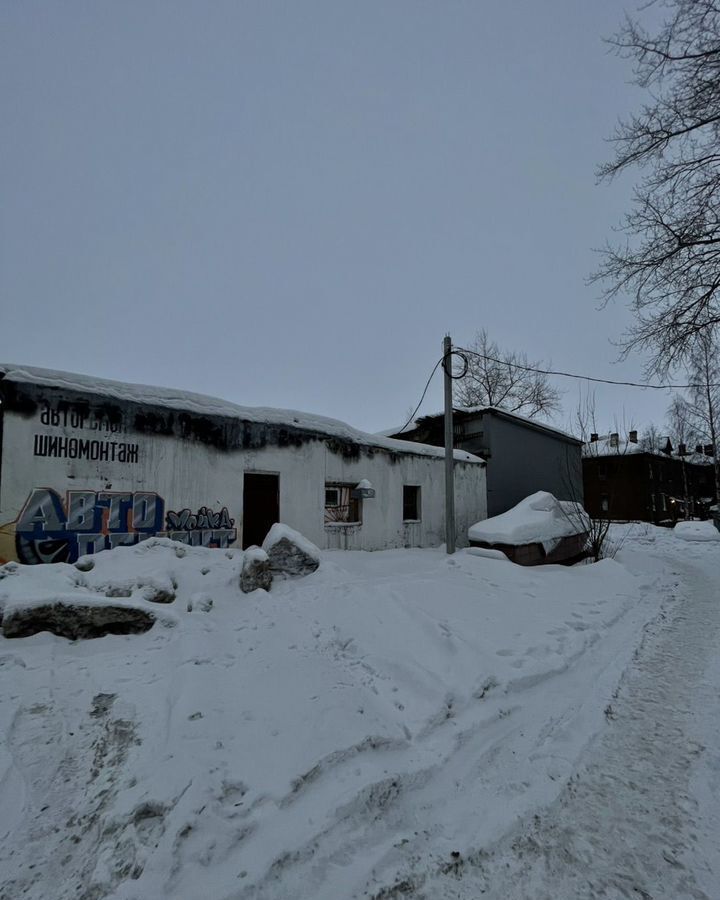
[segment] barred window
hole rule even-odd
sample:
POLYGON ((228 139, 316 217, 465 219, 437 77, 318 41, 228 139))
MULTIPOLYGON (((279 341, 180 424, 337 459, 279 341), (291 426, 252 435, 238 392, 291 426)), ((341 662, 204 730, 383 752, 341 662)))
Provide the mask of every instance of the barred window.
POLYGON ((352 496, 355 486, 348 484, 325 484, 325 497, 324 520, 325 524, 359 524, 362 520, 362 505, 360 499, 352 496))

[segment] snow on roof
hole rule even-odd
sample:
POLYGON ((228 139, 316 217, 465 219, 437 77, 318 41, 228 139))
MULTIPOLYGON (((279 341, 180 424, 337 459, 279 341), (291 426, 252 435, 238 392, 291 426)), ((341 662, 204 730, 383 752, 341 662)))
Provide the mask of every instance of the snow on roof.
MULTIPOLYGON (((494 414, 511 420, 515 420, 536 429, 554 434, 571 442, 582 443, 581 439, 546 423, 504 409, 500 407, 487 406, 463 407, 453 406, 453 412, 467 415, 480 414, 494 414)), ((411 422, 393 429, 387 429, 377 433, 380 435, 389 436, 413 431, 421 420, 432 418, 440 418, 444 416, 444 412, 434 412, 414 418, 411 422)))
POLYGON ((582 452, 583 457, 588 458, 598 457, 602 458, 644 454, 665 460, 680 460, 684 459, 686 463, 701 465, 713 465, 713 459, 699 453, 691 452, 682 457, 674 453, 669 454, 659 450, 651 450, 639 443, 626 440, 619 440, 616 446, 610 443, 610 438, 585 443, 582 452))
POLYGON ((539 491, 526 498, 506 512, 477 523, 469 527, 468 534, 471 541, 480 541, 492 544, 525 545, 533 543, 541 543, 548 549, 555 545, 561 538, 581 533, 588 529, 589 521, 584 509, 578 504, 572 501, 560 501, 549 492, 539 491))
MULTIPOLYGON (((243 406, 214 397, 176 389, 121 382, 73 373, 7 363, 0 365, 0 377, 10 381, 64 389, 111 399, 176 410, 204 416, 213 415, 262 424, 288 426, 364 445, 407 454, 438 457, 444 454, 444 449, 415 442, 388 438, 363 432, 341 421, 324 416, 287 409, 243 406)), ((480 458, 465 451, 454 450, 455 460, 484 464, 480 458)))
POLYGON ((604 439, 598 441, 586 442, 583 447, 583 456, 589 457, 602 456, 620 456, 636 454, 640 454, 652 451, 646 451, 641 445, 636 442, 630 442, 626 440, 619 441, 617 445, 611 444, 610 439, 604 439))

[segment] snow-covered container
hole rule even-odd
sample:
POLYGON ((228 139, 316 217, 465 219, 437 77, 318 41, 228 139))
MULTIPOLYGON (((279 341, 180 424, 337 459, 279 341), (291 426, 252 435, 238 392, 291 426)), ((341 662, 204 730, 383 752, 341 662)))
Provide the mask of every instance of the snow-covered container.
MULTIPOLYGON (((28 563, 67 561, 105 549, 135 544, 157 534, 192 545, 225 548, 261 545, 274 523, 284 522, 321 549, 376 549, 437 546, 444 541, 444 458, 443 449, 364 433, 339 421, 298 411, 243 406, 201 395, 41 369, 0 364, 0 562, 12 560, 28 563)), ((470 524, 486 515, 485 463, 469 453, 455 450, 457 534, 465 535, 470 524)))
POLYGON ((471 546, 501 551, 511 560, 522 565, 535 565, 547 563, 566 563, 582 558, 585 552, 590 524, 589 518, 581 505, 571 501, 561 501, 548 492, 540 491, 531 495, 506 512, 477 523, 470 527, 468 533, 471 546))

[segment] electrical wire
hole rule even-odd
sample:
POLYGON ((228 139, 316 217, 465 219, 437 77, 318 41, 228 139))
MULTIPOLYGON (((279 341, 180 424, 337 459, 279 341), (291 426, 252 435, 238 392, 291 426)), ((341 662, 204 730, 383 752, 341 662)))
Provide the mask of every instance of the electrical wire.
POLYGON ((407 421, 396 434, 400 434, 402 432, 411 424, 423 401, 433 377, 438 368, 444 361, 444 357, 441 357, 436 363, 431 372, 419 401, 417 405, 407 421))
POLYGON ((426 384, 419 401, 408 420, 396 434, 402 433, 413 421, 415 416, 423 402, 432 379, 441 364, 448 375, 454 380, 459 380, 466 376, 469 366, 468 355, 503 366, 506 366, 537 374, 570 378, 596 383, 645 389, 666 390, 670 389, 717 388, 720 384, 678 384, 672 383, 656 384, 640 383, 607 379, 556 370, 543 369, 518 363, 502 360, 461 347, 453 347, 449 353, 438 360, 432 370, 426 384), (446 360, 453 356, 459 356, 463 362, 463 369, 458 373, 454 373, 449 369, 446 360))
POLYGON ((572 378, 597 383, 646 389, 656 389, 660 390, 675 389, 685 389, 709 387, 713 388, 720 387, 720 384, 678 384, 672 383, 656 384, 640 383, 607 379, 555 370, 543 369, 518 363, 498 359, 464 348, 453 348, 453 352, 459 355, 466 354, 501 365, 519 369, 525 371, 539 374, 572 378))

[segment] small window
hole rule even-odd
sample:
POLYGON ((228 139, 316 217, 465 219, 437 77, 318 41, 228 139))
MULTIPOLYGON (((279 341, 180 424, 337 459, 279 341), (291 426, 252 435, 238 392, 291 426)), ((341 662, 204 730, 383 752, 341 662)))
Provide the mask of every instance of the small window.
POLYGON ((598 480, 607 480, 607 468, 606 464, 598 464, 598 480))
POLYGON ((419 486, 403 485, 403 521, 419 521, 421 517, 420 512, 420 492, 421 490, 419 486))
POLYGON ((609 495, 603 494, 600 499, 601 499, 601 511, 607 513, 609 510, 609 495))
POLYGON ((346 484, 325 484, 325 497, 324 520, 325 524, 359 524, 361 520, 361 499, 352 496, 354 489, 354 485, 346 484))

